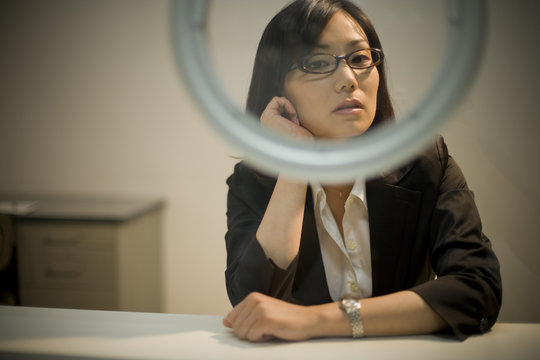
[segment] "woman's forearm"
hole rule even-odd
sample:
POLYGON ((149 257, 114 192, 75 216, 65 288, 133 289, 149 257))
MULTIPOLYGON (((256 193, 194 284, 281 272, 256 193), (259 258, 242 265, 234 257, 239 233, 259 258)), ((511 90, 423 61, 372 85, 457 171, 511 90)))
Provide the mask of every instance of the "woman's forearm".
POLYGON ((299 249, 305 205, 307 187, 307 183, 295 182, 279 177, 264 216, 256 234, 257 239, 264 250, 267 257, 271 259, 279 267, 285 269, 297 255, 299 249))
POLYGON ((427 334, 443 330, 447 325, 437 313, 417 294, 411 291, 402 291, 396 293, 379 297, 362 300, 362 304, 364 320, 364 328, 366 336, 427 334))
MULTIPOLYGON (((443 330, 448 326, 427 304, 420 296, 411 291, 402 291, 395 293, 378 297, 362 299, 360 312, 362 317, 365 336, 381 336, 427 334, 443 330)), ((347 316, 339 307, 337 302, 312 307, 312 311, 317 314, 319 319, 313 335, 317 337, 332 336, 351 336, 350 322, 347 316)))

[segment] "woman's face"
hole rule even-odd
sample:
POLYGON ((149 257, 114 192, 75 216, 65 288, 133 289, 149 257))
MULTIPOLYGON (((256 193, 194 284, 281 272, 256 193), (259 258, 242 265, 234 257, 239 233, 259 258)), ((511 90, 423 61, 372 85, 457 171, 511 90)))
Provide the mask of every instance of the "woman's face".
MULTIPOLYGON (((297 69, 290 71, 285 78, 283 95, 291 101, 295 107, 301 125, 306 128, 316 137, 334 139, 341 139, 362 134, 371 126, 376 112, 377 91, 379 83, 379 75, 376 67, 365 69, 352 69, 344 61, 340 61, 338 68, 333 73, 325 74, 313 74, 305 73, 297 69)), ((366 35, 358 23, 346 13, 339 11, 332 17, 322 33, 313 53, 323 52, 338 55, 343 55, 355 50, 369 47, 366 35)))

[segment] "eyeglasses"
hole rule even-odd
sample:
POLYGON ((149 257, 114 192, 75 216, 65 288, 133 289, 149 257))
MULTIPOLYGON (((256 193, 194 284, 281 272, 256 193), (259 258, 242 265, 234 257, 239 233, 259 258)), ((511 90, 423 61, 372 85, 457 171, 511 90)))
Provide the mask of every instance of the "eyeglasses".
POLYGON ((333 72, 337 69, 341 60, 345 60, 346 64, 353 69, 366 69, 378 65, 383 62, 384 56, 382 50, 374 48, 363 49, 355 50, 347 54, 340 56, 330 54, 322 53, 311 54, 307 56, 300 58, 295 65, 302 72, 314 74, 324 74, 333 72))

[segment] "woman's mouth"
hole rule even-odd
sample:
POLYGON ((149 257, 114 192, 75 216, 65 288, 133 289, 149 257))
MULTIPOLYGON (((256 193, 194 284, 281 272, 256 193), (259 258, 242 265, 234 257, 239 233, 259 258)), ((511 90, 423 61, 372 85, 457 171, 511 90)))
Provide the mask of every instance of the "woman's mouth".
POLYGON ((360 101, 356 100, 357 99, 354 99, 350 100, 346 100, 339 104, 333 111, 334 114, 343 115, 356 115, 363 111, 363 106, 360 101))

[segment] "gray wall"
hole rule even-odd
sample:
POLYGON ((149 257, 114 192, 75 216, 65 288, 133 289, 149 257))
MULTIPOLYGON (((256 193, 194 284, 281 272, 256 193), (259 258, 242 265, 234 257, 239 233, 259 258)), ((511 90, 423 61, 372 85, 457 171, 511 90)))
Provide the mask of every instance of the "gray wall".
MULTIPOLYGON (((240 154, 213 132, 192 100, 175 68, 169 30, 170 22, 169 3, 165 1, 13 1, 0 3, 0 192, 103 195, 159 195, 167 199, 164 233, 163 265, 165 310, 169 312, 223 314, 230 308, 224 287, 225 250, 224 246, 226 186, 224 182, 240 154)), ((486 234, 490 237, 501 262, 504 285, 504 303, 500 321, 540 321, 540 268, 536 217, 540 212, 540 191, 536 185, 540 170, 538 137, 540 124, 536 105, 540 78, 536 63, 540 53, 538 15, 540 4, 535 1, 498 1, 490 1, 489 34, 484 61, 476 82, 465 101, 441 131, 476 195, 486 234)), ((441 2, 429 0, 401 1, 360 1, 379 30, 388 58, 391 88, 399 113, 405 113, 423 93, 441 57, 445 28, 441 2)), ((284 1, 216 1, 212 13, 211 49, 216 56, 216 67, 234 101, 243 105, 256 44, 264 25, 284 1)))

